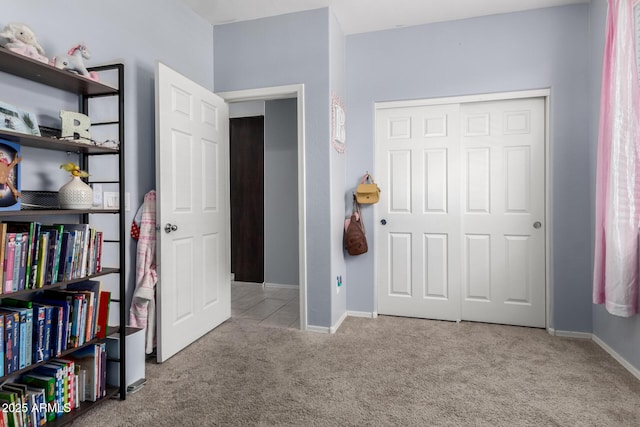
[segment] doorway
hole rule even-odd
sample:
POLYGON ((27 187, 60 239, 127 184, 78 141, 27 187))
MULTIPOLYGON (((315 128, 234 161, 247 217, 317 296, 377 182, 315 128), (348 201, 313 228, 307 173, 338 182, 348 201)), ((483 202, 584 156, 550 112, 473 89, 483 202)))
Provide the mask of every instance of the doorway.
POLYGON ((547 228, 546 159, 546 96, 537 92, 518 97, 473 97, 378 104, 376 110, 376 176, 381 186, 387 187, 386 195, 376 207, 376 272, 378 279, 378 313, 457 321, 468 320, 538 327, 545 327, 547 314, 546 293, 547 228))
POLYGON ((307 329, 306 274, 306 220, 305 197, 305 158, 304 117, 304 85, 290 85, 276 87, 242 90, 222 93, 218 94, 230 105, 237 103, 249 101, 264 101, 291 98, 295 99, 296 109, 296 118, 297 146, 295 163, 297 167, 297 177, 292 188, 287 194, 295 193, 297 197, 297 206, 289 212, 295 217, 295 222, 289 223, 288 228, 297 227, 297 255, 296 253, 298 271, 297 276, 299 295, 299 323, 301 331, 307 329))

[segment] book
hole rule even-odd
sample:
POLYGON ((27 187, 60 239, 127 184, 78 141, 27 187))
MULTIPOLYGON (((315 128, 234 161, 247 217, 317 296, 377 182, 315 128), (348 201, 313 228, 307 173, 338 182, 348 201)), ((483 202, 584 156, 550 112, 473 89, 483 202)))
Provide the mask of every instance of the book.
POLYGON ((60 251, 57 280, 59 282, 65 281, 65 274, 67 266, 68 255, 68 251, 70 247, 69 243, 70 239, 70 232, 64 231, 62 234, 60 251))
POLYGON ((25 317, 26 327, 26 342, 25 365, 27 366, 31 365, 33 360, 37 360, 33 358, 34 350, 34 344, 37 340, 35 336, 37 329, 38 314, 33 312, 33 302, 12 298, 5 298, 2 299, 0 308, 18 308, 24 311, 26 318, 25 317))
POLYGON ((53 284, 57 282, 61 251, 63 231, 63 225, 42 225, 40 230, 49 232, 49 249, 46 274, 45 284, 53 284))
POLYGON ((3 279, 4 275, 4 269, 5 253, 6 243, 7 223, 0 223, 0 295, 4 290, 4 283, 3 279))
POLYGON ((19 370, 19 328, 20 318, 19 313, 7 311, 0 309, 0 314, 5 315, 5 351, 6 359, 5 374, 7 375, 19 370))
POLYGON ((36 269, 37 273, 35 288, 40 288, 45 285, 46 279, 46 268, 48 260, 49 249, 49 233, 45 231, 40 231, 38 239, 39 241, 38 246, 37 265, 36 269))
MULTIPOLYGON (((33 363, 38 363, 45 360, 45 326, 47 314, 46 311, 48 306, 36 303, 33 306, 34 327, 33 332, 33 355, 32 353, 33 363)), ((49 316, 49 322, 51 322, 50 315, 49 316)))
POLYGON ((15 249, 15 245, 16 233, 11 233, 7 232, 6 237, 6 247, 4 263, 4 278, 3 293, 7 294, 13 292, 13 275, 14 267, 15 249))
POLYGON ((110 305, 111 295, 111 291, 101 291, 98 304, 98 312, 96 324, 96 333, 95 337, 101 339, 107 338, 108 330, 108 325, 110 305))
POLYGON ((38 222, 34 222, 34 235, 32 240, 33 244, 31 251, 31 269, 29 275, 29 288, 34 290, 37 286, 38 270, 38 259, 40 244, 40 230, 41 224, 38 222))
POLYGON ((15 233, 14 253, 13 268, 13 279, 12 286, 13 292, 20 290, 20 272, 22 260, 22 243, 23 233, 15 233))
POLYGON ((5 374, 5 343, 4 320, 4 316, 0 315, 0 377, 4 376, 5 374))
POLYGON ((98 273, 102 271, 101 257, 102 255, 103 233, 102 231, 98 231, 96 234, 97 238, 96 257, 96 268, 95 272, 98 273))

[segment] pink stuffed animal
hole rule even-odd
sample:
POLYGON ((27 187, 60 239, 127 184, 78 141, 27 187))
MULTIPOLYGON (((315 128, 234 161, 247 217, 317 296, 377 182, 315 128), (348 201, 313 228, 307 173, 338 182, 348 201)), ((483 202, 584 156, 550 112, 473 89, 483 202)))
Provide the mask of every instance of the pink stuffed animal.
POLYGON ((50 61, 44 55, 44 50, 37 41, 35 34, 27 25, 20 23, 10 23, 0 33, 0 37, 7 39, 7 41, 1 44, 2 46, 12 51, 44 63, 48 63, 50 61))

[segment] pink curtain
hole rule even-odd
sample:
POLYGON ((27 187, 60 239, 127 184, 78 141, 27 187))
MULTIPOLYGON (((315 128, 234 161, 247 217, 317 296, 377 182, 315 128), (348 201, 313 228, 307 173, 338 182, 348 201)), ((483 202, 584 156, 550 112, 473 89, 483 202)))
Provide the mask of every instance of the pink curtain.
POLYGON ((638 233, 640 205, 640 88, 634 41, 634 31, 633 8, 640 0, 609 0, 602 81, 596 184, 596 217, 593 302, 597 304, 605 304, 607 311, 614 315, 628 317, 637 313, 638 305, 638 233))

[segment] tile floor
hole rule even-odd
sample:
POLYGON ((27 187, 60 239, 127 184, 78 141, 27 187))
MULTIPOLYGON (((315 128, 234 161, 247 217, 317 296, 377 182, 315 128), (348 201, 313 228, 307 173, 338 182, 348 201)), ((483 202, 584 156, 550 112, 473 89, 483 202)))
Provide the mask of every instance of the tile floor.
POLYGON ((263 326, 299 329, 299 291, 295 288, 264 287, 259 283, 231 282, 231 313, 232 317, 257 323, 263 326))

